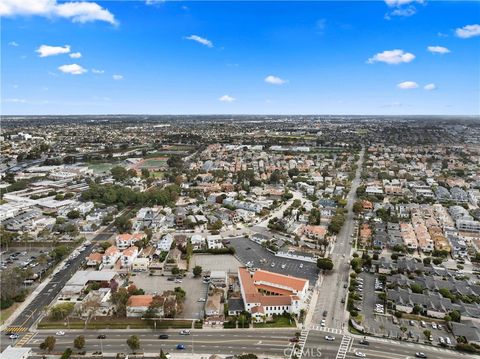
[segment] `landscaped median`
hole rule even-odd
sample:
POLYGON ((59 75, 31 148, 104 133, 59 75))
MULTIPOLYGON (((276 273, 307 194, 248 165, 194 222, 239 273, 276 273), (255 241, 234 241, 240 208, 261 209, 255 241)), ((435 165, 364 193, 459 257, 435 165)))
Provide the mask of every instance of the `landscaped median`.
MULTIPOLYGON (((155 326, 152 320, 143 320, 140 318, 123 318, 101 317, 100 318, 90 319, 86 325, 84 320, 76 319, 71 319, 67 322, 63 320, 55 321, 45 318, 39 322, 37 328, 40 329, 153 329, 155 326)), ((192 327, 192 320, 158 320, 156 323, 156 329, 188 329, 192 327)))

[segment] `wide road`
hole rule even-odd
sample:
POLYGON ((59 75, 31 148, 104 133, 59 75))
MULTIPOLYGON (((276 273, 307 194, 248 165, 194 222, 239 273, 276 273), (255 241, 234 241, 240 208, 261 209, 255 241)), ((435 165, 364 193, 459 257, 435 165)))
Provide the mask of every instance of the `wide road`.
MULTIPOLYGON (((415 358, 415 352, 421 352, 426 354, 428 358, 435 359, 449 359, 457 357, 462 359, 473 358, 477 358, 480 356, 474 356, 453 351, 446 349, 411 343, 371 338, 368 346, 360 345, 358 339, 352 340, 348 345, 347 350, 344 356, 340 356, 340 358, 356 358, 355 353, 360 352, 366 354, 366 358, 387 359, 411 359, 415 358)), ((302 357, 302 359, 311 358, 336 359, 339 351, 342 335, 334 335, 335 341, 328 341, 323 337, 328 334, 320 331, 310 331, 307 340, 302 357)))
POLYGON ((125 340, 131 335, 135 335, 139 338, 141 345, 140 351, 147 353, 158 353, 162 349, 167 352, 175 352, 177 344, 184 344, 186 348, 185 352, 199 354, 227 354, 256 353, 260 355, 282 357, 287 353, 292 345, 289 340, 293 337, 297 329, 280 329, 259 331, 251 329, 239 330, 230 330, 212 331, 192 330, 192 334, 187 336, 180 335, 178 330, 159 330, 155 332, 146 332, 118 330, 78 331, 66 332, 65 336, 56 336, 54 331, 40 331, 22 347, 31 347, 35 353, 41 353, 39 345, 47 336, 52 335, 56 337, 55 352, 61 352, 68 348, 73 348, 73 341, 76 336, 84 335, 86 342, 85 350, 89 353, 103 350, 104 353, 126 353, 130 352, 125 340), (158 335, 163 333, 168 334, 169 339, 159 339, 158 335), (106 334, 106 339, 98 339, 98 334, 106 334))
POLYGON ((345 304, 341 303, 342 298, 346 299, 347 289, 343 287, 347 282, 349 270, 348 262, 351 252, 351 246, 350 242, 354 227, 354 220, 353 205, 356 198, 356 191, 360 183, 360 178, 364 157, 365 149, 362 147, 357 165, 358 166, 354 180, 352 182, 351 188, 347 196, 347 202, 346 206, 347 212, 345 222, 337 236, 331 256, 335 268, 330 272, 324 275, 321 286, 319 289, 319 296, 314 311, 312 319, 312 325, 319 325, 322 319, 326 319, 326 326, 332 328, 341 330, 346 325, 345 304), (322 315, 327 311, 326 318, 322 315))
MULTIPOLYGON (((68 262, 69 266, 67 268, 63 268, 55 274, 44 288, 17 317, 5 331, 9 331, 9 328, 15 328, 13 331, 20 335, 28 330, 39 318, 44 310, 54 299, 60 292, 66 283, 79 268, 86 257, 90 255, 95 245, 94 241, 98 241, 107 240, 111 235, 111 230, 114 224, 111 224, 100 232, 92 239, 92 243, 76 257, 68 262)), ((2 341, 1 349, 2 349, 9 344, 2 341)))

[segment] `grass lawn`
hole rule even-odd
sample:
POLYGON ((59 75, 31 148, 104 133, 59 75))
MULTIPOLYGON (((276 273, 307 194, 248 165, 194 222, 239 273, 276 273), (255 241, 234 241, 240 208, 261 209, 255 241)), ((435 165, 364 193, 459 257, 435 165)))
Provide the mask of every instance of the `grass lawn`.
POLYGON ((13 305, 8 308, 4 309, 0 311, 0 324, 3 324, 13 313, 18 307, 21 303, 14 303, 13 305))
POLYGON ((289 318, 282 316, 277 316, 279 317, 274 317, 273 321, 268 322, 264 323, 254 323, 254 328, 269 328, 288 327, 296 327, 295 319, 290 321, 290 319, 289 318))
MULTIPOLYGON (((128 329, 126 328, 135 329, 153 329, 154 325, 151 321, 143 320, 140 318, 122 318, 102 317, 98 317, 87 322, 87 329, 128 329)), ((45 317, 38 325, 38 328, 43 329, 83 329, 85 325, 84 320, 74 319, 70 319, 69 325, 65 326, 65 321, 52 321, 45 317)), ((192 321, 188 320, 165 320, 161 321, 157 321, 156 329, 166 329, 170 328, 175 329, 187 329, 192 327, 192 321)))
POLYGON ((88 168, 93 170, 95 174, 96 173, 100 173, 107 172, 112 168, 114 167, 114 164, 110 163, 94 163, 88 165, 88 168))

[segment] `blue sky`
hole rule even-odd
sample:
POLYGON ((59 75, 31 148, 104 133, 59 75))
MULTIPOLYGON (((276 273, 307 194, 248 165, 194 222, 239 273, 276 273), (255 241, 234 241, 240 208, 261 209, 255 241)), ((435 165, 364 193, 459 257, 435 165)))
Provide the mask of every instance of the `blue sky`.
POLYGON ((330 114, 421 114, 480 115, 480 2, 462 2, 394 0, 362 2, 219 2, 105 1, 74 3, 51 0, 0 0, 0 14, 2 18, 1 47, 1 102, 3 114, 330 114))

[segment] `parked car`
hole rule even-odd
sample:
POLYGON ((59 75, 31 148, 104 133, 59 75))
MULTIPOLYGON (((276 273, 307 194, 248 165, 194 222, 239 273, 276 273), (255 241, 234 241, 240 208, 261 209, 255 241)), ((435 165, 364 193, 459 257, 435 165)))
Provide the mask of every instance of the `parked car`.
POLYGON ((328 313, 325 309, 323 312, 323 317, 326 317, 328 313))
POLYGON ((335 337, 328 335, 327 334, 324 338, 325 340, 330 341, 334 341, 335 339, 335 337))
POLYGON ((196 301, 200 302, 204 302, 207 300, 204 298, 200 298, 196 301))
POLYGON ((417 358, 427 358, 426 354, 425 354, 422 352, 416 352, 415 355, 417 358))

